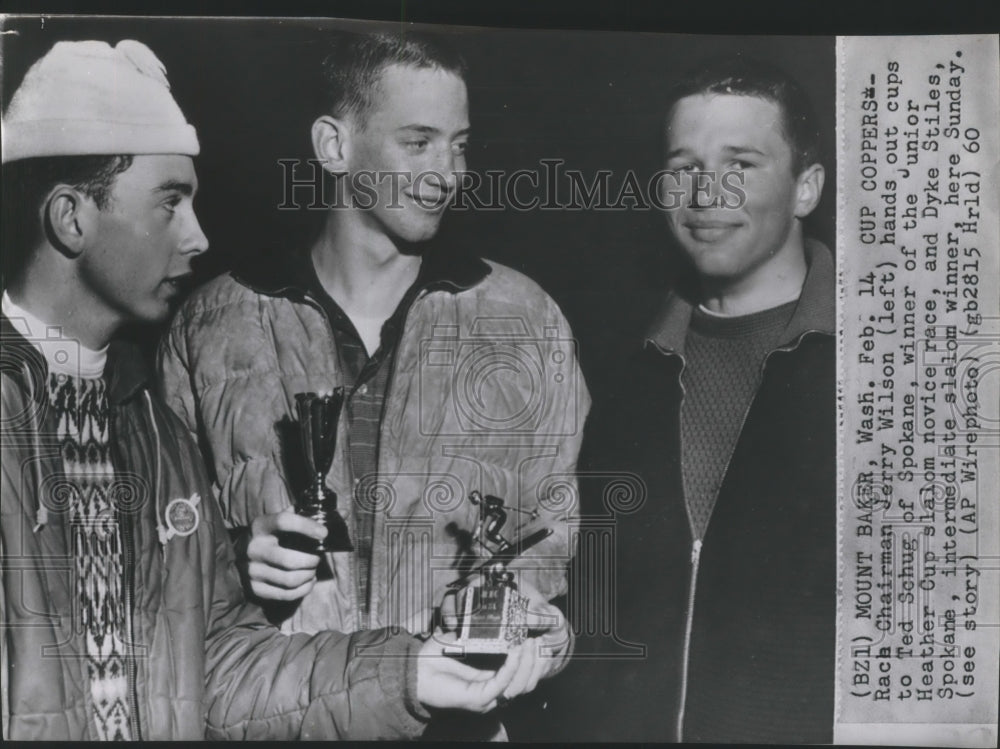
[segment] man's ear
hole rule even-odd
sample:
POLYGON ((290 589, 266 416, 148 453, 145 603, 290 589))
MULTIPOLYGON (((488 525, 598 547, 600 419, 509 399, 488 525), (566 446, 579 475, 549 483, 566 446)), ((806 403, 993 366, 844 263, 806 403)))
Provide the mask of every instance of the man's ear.
POLYGON ((347 172, 347 158, 350 146, 349 139, 349 129, 345 121, 331 116, 324 115, 316 119, 312 126, 312 141, 315 155, 325 170, 332 174, 341 174, 347 172))
POLYGON ((796 190, 795 217, 802 219, 809 215, 816 207, 820 200, 825 179, 825 170, 821 164, 817 163, 806 168, 797 179, 796 190))
POLYGON ((87 233, 93 221, 91 213, 98 209, 94 201, 75 188, 67 185, 58 185, 49 195, 44 204, 42 217, 46 235, 50 243, 68 257, 74 258, 83 253, 87 233))

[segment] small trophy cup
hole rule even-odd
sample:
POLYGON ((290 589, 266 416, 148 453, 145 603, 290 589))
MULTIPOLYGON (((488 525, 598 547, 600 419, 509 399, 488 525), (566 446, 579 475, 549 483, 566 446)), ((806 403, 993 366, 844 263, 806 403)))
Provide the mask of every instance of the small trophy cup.
MULTIPOLYGON (((461 588, 458 594, 459 626, 459 638, 444 651, 451 654, 501 654, 524 641, 528 633, 527 620, 528 599, 518 593, 513 573, 507 570, 507 565, 526 550, 551 535, 551 529, 543 528, 516 542, 510 542, 500 533, 508 517, 508 509, 501 498, 489 495, 483 497, 477 490, 469 495, 470 501, 481 509, 475 535, 481 546, 492 554, 491 558, 464 577, 450 584, 448 588, 461 588), (469 578, 479 574, 481 579, 479 586, 469 585, 469 578)), ((537 511, 530 516, 537 518, 537 511)))
POLYGON ((326 487, 326 476, 331 466, 335 450, 338 422, 344 398, 344 387, 336 387, 331 395, 318 395, 314 393, 299 393, 295 396, 302 447, 306 464, 312 478, 310 484, 300 494, 296 509, 297 513, 311 518, 327 527, 328 534, 324 540, 316 542, 315 551, 353 551, 346 523, 337 510, 337 494, 326 487))

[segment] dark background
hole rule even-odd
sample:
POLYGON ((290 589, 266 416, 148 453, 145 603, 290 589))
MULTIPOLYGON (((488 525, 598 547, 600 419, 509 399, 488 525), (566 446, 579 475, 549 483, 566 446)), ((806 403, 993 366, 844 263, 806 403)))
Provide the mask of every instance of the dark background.
MULTIPOLYGON (((468 59, 472 137, 468 161, 472 171, 542 169, 540 159, 564 159, 566 169, 579 169, 590 180, 598 170, 611 170, 612 200, 630 168, 644 185, 661 164, 662 95, 678 74, 709 56, 735 52, 775 63, 793 73, 809 91, 823 127, 827 182, 823 200, 806 229, 833 248, 835 204, 834 146, 835 76, 833 37, 756 37, 672 35, 634 32, 525 30, 434 26, 468 59)), ((135 38, 148 44, 166 65, 174 96, 199 133, 202 151, 195 161, 201 184, 196 209, 212 248, 197 264, 201 280, 239 264, 257 262, 266 253, 284 254, 306 242, 322 217, 321 211, 280 211, 284 175, 278 159, 312 157, 308 130, 314 116, 314 78, 322 55, 324 30, 347 25, 364 29, 362 22, 284 19, 190 19, 52 17, 8 20, 3 41, 3 107, 31 64, 59 40, 135 38)), ((539 282, 562 307, 580 343, 580 356, 590 388, 599 394, 615 360, 636 343, 669 282, 671 245, 662 215, 654 210, 576 211, 560 210, 508 211, 451 211, 437 240, 515 267, 539 282)), ((405 31, 410 24, 386 23, 383 28, 405 31)))
MULTIPOLYGON (((542 169, 540 159, 562 159, 590 179, 599 170, 612 170, 612 200, 627 170, 634 170, 643 185, 661 166, 662 97, 679 74, 708 56, 734 52, 772 62, 793 73, 811 94, 822 127, 827 181, 823 199, 806 229, 833 249, 835 225, 835 74, 833 37, 791 37, 699 36, 596 30, 564 31, 450 27, 445 36, 468 59, 472 134, 468 162, 472 171, 542 169)), ((316 114, 312 100, 325 30, 346 24, 327 20, 86 18, 52 16, 43 19, 8 19, 3 40, 3 107, 31 64, 59 40, 135 38, 149 45, 165 64, 176 100, 199 133, 202 152, 196 161, 201 187, 195 207, 212 247, 197 265, 202 280, 240 264, 257 263, 267 254, 281 255, 306 242, 324 215, 317 211, 278 211, 283 195, 283 172, 277 160, 311 158, 309 127, 316 114)), ((580 211, 452 211, 435 241, 453 243, 527 273, 555 298, 573 326, 587 382, 599 398, 618 359, 639 344, 644 325, 661 301, 670 281, 672 248, 662 215, 654 210, 580 211)), ((560 739, 569 716, 558 708, 558 677, 509 708, 505 721, 512 739, 560 739)), ((157 335, 147 329, 141 334, 150 351, 157 335)), ((384 28, 404 30, 411 26, 388 23, 384 28)))
MULTIPOLYGON (((832 247, 834 234, 834 46, 832 37, 726 37, 707 34, 902 34, 997 32, 997 5, 976 0, 814 3, 731 0, 673 3, 656 0, 506 0, 502 3, 447 0, 287 0, 281 4, 247 0, 151 0, 141 5, 145 13, 297 15, 377 18, 403 29, 400 20, 506 27, 456 31, 451 40, 469 59, 473 137, 471 170, 537 168, 539 158, 564 158, 569 168, 650 174, 660 166, 660 94, 681 70, 716 52, 740 50, 787 66, 809 89, 824 126, 828 176, 824 197, 808 229, 832 247), (643 32, 700 32, 698 37, 643 32)), ((176 97, 201 136, 202 154, 196 161, 202 185, 197 210, 213 247, 199 271, 206 278, 238 262, 254 262, 263 252, 286 252, 307 235, 315 216, 278 213, 282 177, 276 159, 309 156, 309 79, 327 22, 284 20, 178 20, 49 18, 44 20, 6 19, 0 58, 3 107, 29 65, 59 39, 138 39, 147 43, 166 64, 176 97)), ((581 344, 581 356, 591 390, 599 391, 613 361, 636 342, 644 322, 669 283, 669 243, 662 218, 651 211, 577 213, 571 212, 452 214, 439 240, 467 244, 470 251, 516 266, 540 282, 562 305, 581 344)), ((571 669, 511 706, 505 718, 512 739, 566 740, 568 726, 615 720, 613 715, 586 715, 575 705, 559 705, 560 680, 577 678, 571 669)), ((123 12, 121 3, 98 0, 47 0, 51 12, 123 12)), ((32 0, 0 0, 0 12, 38 12, 32 0)))

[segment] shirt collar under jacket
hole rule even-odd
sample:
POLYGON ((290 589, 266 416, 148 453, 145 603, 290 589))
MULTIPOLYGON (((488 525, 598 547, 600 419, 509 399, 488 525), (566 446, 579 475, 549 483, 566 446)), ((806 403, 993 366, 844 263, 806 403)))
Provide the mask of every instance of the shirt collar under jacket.
MULTIPOLYGON (((443 247, 432 247, 424 255, 416 283, 421 288, 443 288, 456 292, 474 287, 491 273, 490 266, 482 259, 453 248, 443 247)), ((233 278, 257 292, 271 296, 301 295, 313 288, 312 279, 314 275, 308 250, 295 251, 290 263, 287 257, 274 261, 263 263, 252 269, 233 271, 233 278)))

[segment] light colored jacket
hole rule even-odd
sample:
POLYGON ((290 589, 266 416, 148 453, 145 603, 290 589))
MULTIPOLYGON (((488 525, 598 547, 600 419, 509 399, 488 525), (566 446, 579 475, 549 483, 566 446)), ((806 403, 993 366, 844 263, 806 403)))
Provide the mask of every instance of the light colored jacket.
MULTIPOLYGON (((546 525, 555 533, 517 563, 527 580, 549 599, 566 592, 566 570, 571 554, 570 528, 577 513, 575 466, 590 398, 578 366, 570 328, 556 304, 533 281, 513 270, 490 262, 486 277, 465 287, 424 290, 411 305, 399 341, 381 427, 378 460, 379 485, 371 571, 370 627, 401 625, 414 632, 425 631, 474 534, 478 509, 467 500, 471 490, 499 496, 515 509, 502 533, 510 540, 546 525)), ((328 391, 344 381, 329 321, 318 302, 301 289, 274 279, 244 281, 227 274, 196 291, 179 310, 160 348, 158 360, 164 397, 200 442, 215 481, 224 517, 230 529, 246 528, 259 514, 277 512, 293 504, 287 454, 299 449, 294 423, 295 393, 328 391)), ((288 631, 358 630, 354 553, 329 554, 332 577, 321 580, 281 624, 288 631)), ((339 509, 353 530, 351 478, 345 457, 346 419, 342 419, 329 486, 339 495, 339 509)))

